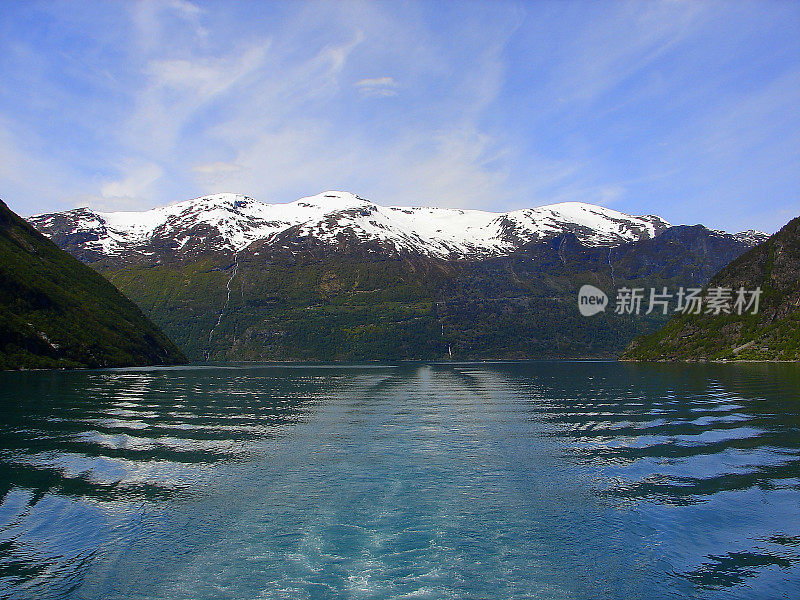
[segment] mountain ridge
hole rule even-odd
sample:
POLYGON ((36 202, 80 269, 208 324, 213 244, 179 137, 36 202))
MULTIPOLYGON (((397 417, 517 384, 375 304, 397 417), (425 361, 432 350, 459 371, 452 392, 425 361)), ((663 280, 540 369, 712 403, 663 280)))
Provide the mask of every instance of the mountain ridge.
POLYGON ((256 241, 274 238, 294 228, 296 236, 310 235, 334 244, 339 233, 350 234, 363 241, 377 241, 388 251, 417 253, 448 259, 482 258, 509 254, 526 243, 546 240, 570 231, 587 245, 614 246, 641 238, 652 238, 670 227, 669 223, 655 215, 634 216, 591 204, 568 202, 498 213, 476 210, 424 207, 381 206, 351 193, 330 191, 283 204, 266 204, 238 194, 214 194, 138 212, 99 212, 86 208, 31 216, 28 220, 38 229, 49 236, 60 236, 59 246, 81 246, 87 261, 114 254, 153 251, 147 246, 169 244, 176 253, 202 250, 203 242, 213 243, 215 247, 239 251, 256 241))

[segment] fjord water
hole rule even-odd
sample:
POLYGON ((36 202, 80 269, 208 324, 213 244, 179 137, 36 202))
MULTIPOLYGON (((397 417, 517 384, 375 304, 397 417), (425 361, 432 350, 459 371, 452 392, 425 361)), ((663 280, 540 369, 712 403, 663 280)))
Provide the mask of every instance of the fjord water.
POLYGON ((0 374, 0 597, 106 599, 301 598, 599 598, 797 598, 800 594, 800 368, 792 365, 637 365, 613 363, 537 362, 532 363, 377 366, 245 366, 0 374))

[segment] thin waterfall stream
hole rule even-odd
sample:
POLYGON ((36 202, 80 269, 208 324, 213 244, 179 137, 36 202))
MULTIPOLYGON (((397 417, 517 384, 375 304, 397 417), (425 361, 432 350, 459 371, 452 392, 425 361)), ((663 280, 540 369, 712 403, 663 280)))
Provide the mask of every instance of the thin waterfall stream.
POLYGON ((219 313, 217 321, 210 331, 208 341, 208 348, 206 352, 206 360, 210 355, 212 338, 215 331, 220 324, 226 309, 230 301, 231 291, 231 285, 233 280, 236 275, 238 268, 238 250, 234 252, 233 258, 234 260, 232 273, 226 284, 226 299, 219 313))

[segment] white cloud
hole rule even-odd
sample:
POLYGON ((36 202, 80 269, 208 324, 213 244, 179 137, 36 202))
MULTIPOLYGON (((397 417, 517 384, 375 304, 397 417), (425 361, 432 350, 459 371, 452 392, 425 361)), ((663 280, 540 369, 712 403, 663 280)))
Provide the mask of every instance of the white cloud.
POLYGON ((625 188, 620 185, 605 185, 600 187, 599 192, 599 198, 596 202, 602 205, 610 205, 620 200, 626 193, 625 188))
POLYGON ((245 169, 240 165, 229 162, 219 161, 215 162, 196 165, 191 168, 191 171, 196 174, 196 179, 206 191, 221 191, 224 189, 238 190, 238 187, 227 187, 228 182, 234 183, 235 177, 245 169))
POLYGON ((264 62, 269 43, 263 43, 249 48, 239 55, 209 58, 199 57, 191 59, 153 59, 146 65, 146 72, 150 82, 136 97, 136 109, 125 127, 129 144, 142 152, 149 153, 154 160, 173 152, 184 128, 208 103, 230 91, 239 82, 259 69, 264 62))
POLYGON ((398 94, 397 90, 398 86, 397 82, 391 77, 384 77, 363 79, 355 83, 354 86, 363 97, 386 97, 395 96, 398 94))
POLYGON ((470 129, 458 128, 427 133, 417 132, 409 135, 387 156, 383 156, 375 163, 388 161, 383 171, 384 177, 379 185, 381 201, 393 204, 420 204, 467 208, 491 205, 508 198, 504 186, 509 173, 499 158, 503 150, 492 137, 475 128, 470 129))
MULTIPOLYGON (((270 201, 289 201, 300 195, 337 187, 375 195, 376 201, 401 203, 405 197, 425 198, 427 203, 472 204, 497 198, 507 174, 490 157, 500 145, 498 139, 476 125, 481 111, 495 97, 503 74, 497 55, 505 37, 489 30, 479 34, 492 42, 474 56, 477 72, 454 70, 448 65, 448 49, 424 32, 414 8, 407 21, 390 16, 382 6, 367 3, 299 5, 279 27, 268 29, 268 36, 217 30, 209 8, 187 2, 166 0, 136 3, 129 9, 136 34, 125 69, 137 69, 125 101, 133 107, 118 123, 105 122, 99 129, 111 150, 103 163, 95 165, 90 188, 65 197, 87 199, 108 209, 140 203, 142 208, 221 189, 245 193, 270 201), (371 126, 363 114, 348 123, 352 89, 364 98, 396 95, 401 87, 398 81, 413 82, 402 87, 426 106, 424 120, 410 114, 411 105, 396 105, 394 114, 374 115, 371 126), (431 97, 425 88, 445 75, 453 82, 431 97), (365 72, 381 73, 383 63, 390 65, 393 76, 362 77, 365 72)), ((393 103, 374 103, 376 109, 393 103)))
POLYGON ((140 0, 131 6, 133 23, 136 28, 138 34, 136 38, 140 51, 148 52, 156 50, 164 44, 168 36, 165 32, 169 24, 169 18, 177 17, 181 21, 189 26, 192 36, 201 39, 207 37, 208 31, 201 22, 204 11, 197 5, 186 0, 140 0))
POLYGON ((225 173, 231 173, 241 171, 242 167, 234 163, 218 162, 210 163, 199 165, 192 167, 192 171, 205 175, 217 175, 225 173))
POLYGON ((120 179, 107 182, 101 185, 100 190, 101 197, 107 200, 117 200, 127 202, 136 201, 140 203, 146 200, 146 194, 154 183, 163 175, 162 167, 152 163, 132 165, 126 170, 126 174, 120 179))
POLYGON ((332 143, 330 126, 320 121, 296 119, 282 127, 271 125, 258 131, 258 135, 241 147, 234 160, 203 164, 193 169, 204 192, 209 193, 222 189, 246 193, 268 202, 292 200, 299 196, 337 187, 333 182, 346 180, 347 176, 360 164, 358 152, 350 143, 332 143), (288 190, 295 190, 296 197, 286 196, 288 190))
POLYGON ((549 59, 557 61, 550 73, 555 75, 547 82, 546 91, 559 101, 560 105, 589 103, 614 89, 635 74, 644 70, 677 45, 704 21, 709 11, 709 5, 702 3, 685 3, 654 2, 646 4, 613 5, 609 11, 607 6, 602 21, 588 20, 582 30, 575 32, 574 42, 554 50, 549 59))

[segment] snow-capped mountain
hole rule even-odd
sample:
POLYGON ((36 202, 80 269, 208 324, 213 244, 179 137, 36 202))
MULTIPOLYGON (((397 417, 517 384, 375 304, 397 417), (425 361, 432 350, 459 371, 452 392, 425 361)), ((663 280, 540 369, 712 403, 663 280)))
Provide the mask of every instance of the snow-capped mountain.
POLYGON ((140 212, 96 212, 86 208, 31 217, 30 221, 62 248, 106 275, 195 360, 346 360, 428 358, 519 358, 609 356, 629 342, 617 325, 632 336, 640 330, 639 319, 632 323, 591 321, 592 335, 586 335, 587 320, 576 317, 575 294, 588 280, 608 290, 630 279, 659 289, 678 280, 684 286, 703 286, 715 272, 748 250, 757 241, 758 233, 727 234, 698 226, 671 226, 658 216, 633 216, 591 204, 563 203, 503 213, 454 209, 380 206, 347 192, 328 192, 284 204, 265 204, 241 195, 223 194, 208 196, 140 212))
POLYGON ((502 213, 428 207, 383 207, 348 192, 329 191, 286 204, 266 204, 245 196, 233 194, 210 195, 140 212, 97 212, 84 208, 29 217, 29 221, 38 229, 62 245, 99 257, 131 252, 152 253, 154 249, 174 251, 208 249, 241 251, 256 240, 278 240, 280 235, 291 230, 295 237, 310 237, 324 243, 336 244, 343 234, 365 242, 377 242, 389 250, 413 252, 442 258, 484 257, 505 255, 529 242, 546 240, 570 231, 587 246, 616 246, 629 241, 654 237, 670 225, 658 216, 633 216, 603 207, 575 202, 568 202, 502 213))

